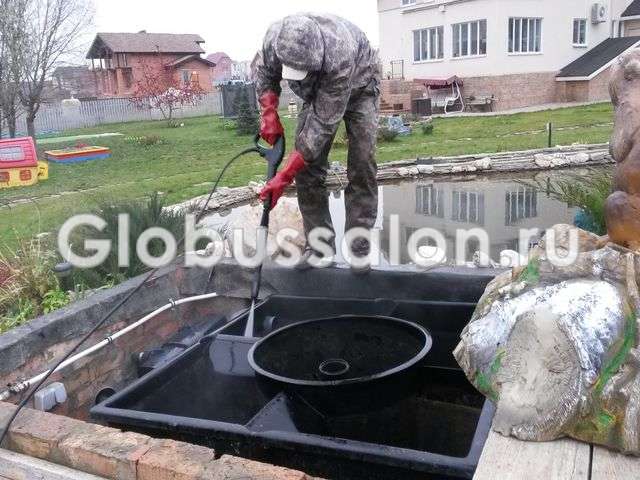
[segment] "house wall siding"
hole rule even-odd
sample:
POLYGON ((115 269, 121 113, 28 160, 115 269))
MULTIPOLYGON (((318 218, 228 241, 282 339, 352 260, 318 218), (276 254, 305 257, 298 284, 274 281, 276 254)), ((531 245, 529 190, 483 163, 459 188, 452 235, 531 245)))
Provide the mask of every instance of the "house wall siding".
MULTIPOLYGON (((383 64, 383 73, 391 71, 390 62, 394 60, 404 60, 404 74, 406 79, 457 75, 463 77, 479 77, 491 74, 503 75, 557 71, 585 53, 585 48, 573 47, 573 18, 589 18, 593 0, 520 0, 516 1, 494 0, 469 0, 460 2, 424 0, 403 8, 401 0, 378 0, 380 27, 380 54, 383 64), (452 58, 452 24, 482 19, 487 19, 487 55, 476 57, 452 58), (542 52, 538 54, 508 54, 508 23, 510 17, 542 17, 542 52), (435 62, 413 62, 413 30, 444 25, 444 60, 435 62), (441 4, 445 11, 439 9, 441 4)), ((587 20, 587 47, 592 48, 611 35, 611 21, 594 24, 587 20)), ((605 1, 605 5, 611 5, 611 0, 605 1)))
MULTIPOLYGON (((380 52, 385 75, 390 79, 391 61, 403 60, 404 79, 408 81, 421 78, 444 78, 456 75, 464 80, 464 96, 495 96, 494 110, 502 110, 558 102, 579 102, 608 100, 608 70, 587 82, 556 82, 555 77, 559 70, 611 36, 616 30, 617 20, 631 0, 603 0, 608 12, 608 21, 595 24, 591 22, 592 0, 521 0, 509 2, 501 0, 418 0, 413 4, 404 7, 401 0, 378 0, 381 45, 380 52), (534 54, 508 54, 508 25, 510 17, 527 17, 542 18, 542 52, 534 54), (452 25, 459 22, 487 19, 487 54, 475 57, 453 58, 452 25), (413 31, 436 26, 444 26, 444 59, 427 62, 414 62, 413 31), (573 20, 577 18, 587 18, 587 47, 573 46, 573 20)), ((410 109, 411 97, 421 96, 399 80, 387 80, 388 85, 382 88, 384 106, 403 104, 404 110, 410 109)), ((628 21, 625 26, 627 35, 631 30, 640 34, 640 21, 628 21)))
POLYGON ((625 21, 624 32, 626 37, 627 36, 640 36, 640 20, 628 20, 630 21, 625 21))

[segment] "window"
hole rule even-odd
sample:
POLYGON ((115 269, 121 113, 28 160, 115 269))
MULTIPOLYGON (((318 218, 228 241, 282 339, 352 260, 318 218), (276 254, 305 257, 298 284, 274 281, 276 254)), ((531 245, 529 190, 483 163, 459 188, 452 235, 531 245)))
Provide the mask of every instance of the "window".
POLYGON ((403 6, 415 4, 416 2, 416 0, 402 0, 402 4, 403 6))
POLYGON ((422 185, 416 187, 416 213, 427 216, 431 216, 439 218, 444 218, 444 194, 443 190, 434 188, 434 185, 422 185))
POLYGON ((444 44, 443 46, 444 29, 443 25, 436 27, 414 31, 414 61, 422 61, 442 59, 444 56, 444 44))
POLYGON ((191 71, 187 70, 181 70, 181 78, 183 85, 187 85, 190 83, 191 79, 191 71))
POLYGON ((537 53, 541 52, 542 22, 542 18, 509 18, 509 42, 508 49, 509 53, 537 53))
POLYGON ((586 46, 587 44, 586 34, 587 24, 587 19, 573 19, 573 46, 586 46))
POLYGON ((12 162, 21 161, 25 159, 25 153, 22 147, 18 146, 9 146, 0 148, 0 162, 12 162))
POLYGON ((456 24, 452 25, 453 31, 453 58, 483 55, 486 55, 487 29, 487 20, 480 20, 472 22, 456 24))
POLYGON ((120 68, 127 67, 127 58, 126 53, 121 53, 123 54, 116 54, 116 66, 120 68))
POLYGON ((511 191, 507 191, 505 195, 505 225, 510 226, 515 225, 522 220, 535 218, 538 216, 537 207, 537 191, 529 187, 520 187, 511 191))
POLYGON ((125 87, 126 88, 128 89, 132 87, 133 81, 133 74, 131 69, 125 69, 123 72, 123 76, 125 87))
POLYGON ((480 225, 484 225, 484 194, 476 192, 462 191, 453 191, 452 196, 452 220, 457 222, 474 223, 480 225))

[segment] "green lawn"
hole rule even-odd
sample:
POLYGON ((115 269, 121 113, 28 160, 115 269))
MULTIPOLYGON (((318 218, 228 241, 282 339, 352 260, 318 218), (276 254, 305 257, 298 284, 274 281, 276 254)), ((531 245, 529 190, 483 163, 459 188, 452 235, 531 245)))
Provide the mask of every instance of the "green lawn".
MULTIPOLYGON (((154 191, 163 192, 172 204, 207 192, 223 164, 233 155, 251 144, 251 137, 237 135, 227 122, 216 117, 185 119, 183 128, 168 128, 164 122, 140 122, 104 125, 99 127, 63 132, 63 136, 120 131, 124 136, 97 139, 95 143, 111 147, 114 155, 111 159, 72 165, 50 164, 50 179, 32 187, 0 190, 0 227, 0 246, 14 246, 17 237, 27 237, 45 231, 53 231, 71 215, 85 211, 97 201, 107 199, 135 199, 154 191), (127 137, 158 134, 163 140, 162 145, 142 146, 127 137)), ((609 103, 551 111, 492 117, 467 117, 434 119, 434 135, 426 136, 419 131, 390 143, 381 143, 378 148, 379 163, 417 157, 517 150, 545 147, 548 135, 543 131, 548 121, 561 130, 554 133, 553 144, 596 143, 607 141, 611 133, 612 109, 609 103)), ((262 178, 265 169, 261 158, 249 156, 239 162, 229 170, 222 185, 237 186, 262 178)), ((343 147, 332 150, 331 159, 345 162, 347 150, 343 147)), ((284 119, 291 146, 294 121, 284 119)), ((46 144, 47 149, 64 147, 73 143, 46 144)))

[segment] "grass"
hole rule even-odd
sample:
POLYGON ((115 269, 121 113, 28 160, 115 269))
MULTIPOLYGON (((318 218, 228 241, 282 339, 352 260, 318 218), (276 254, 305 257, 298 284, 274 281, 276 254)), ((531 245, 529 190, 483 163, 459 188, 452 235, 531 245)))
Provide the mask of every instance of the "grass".
MULTIPOLYGON (((229 158, 252 143, 252 136, 238 136, 228 122, 216 117, 198 117, 184 120, 185 126, 181 128, 166 128, 166 122, 138 122, 108 125, 64 132, 63 136, 109 132, 121 132, 125 136, 99 138, 95 143, 110 147, 114 153, 111 159, 72 165, 50 164, 50 179, 32 187, 0 190, 0 222, 0 246, 14 246, 20 238, 26 238, 44 231, 55 231, 71 214, 85 212, 104 200, 140 199, 155 191, 163 193, 168 203, 176 203, 207 192, 212 181, 229 158), (148 145, 127 137, 159 136, 162 142, 148 145)), ((554 133, 553 144, 606 142, 611 135, 612 109, 608 103, 588 106, 506 116, 442 118, 434 120, 433 135, 423 135, 419 128, 409 137, 400 137, 392 142, 379 144, 378 159, 379 163, 408 158, 477 153, 487 153, 545 147, 547 142, 546 123, 551 121, 560 130, 554 133)), ((244 185, 249 181, 262 179, 265 171, 263 160, 256 156, 245 158, 229 170, 222 184, 228 186, 244 185)), ((346 161, 347 148, 338 146, 332 150, 331 161, 346 161)), ((283 119, 291 149, 295 125, 293 120, 283 119)), ((47 149, 61 148, 74 143, 46 144, 47 149)))

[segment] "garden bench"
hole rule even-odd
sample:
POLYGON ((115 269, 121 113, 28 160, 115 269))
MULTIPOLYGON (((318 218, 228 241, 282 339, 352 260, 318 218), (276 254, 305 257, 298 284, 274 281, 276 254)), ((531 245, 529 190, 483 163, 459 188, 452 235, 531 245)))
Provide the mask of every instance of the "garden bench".
POLYGON ((465 97, 465 104, 469 110, 477 109, 488 109, 489 111, 493 111, 493 104, 495 101, 495 95, 481 95, 479 96, 473 96, 465 97))

